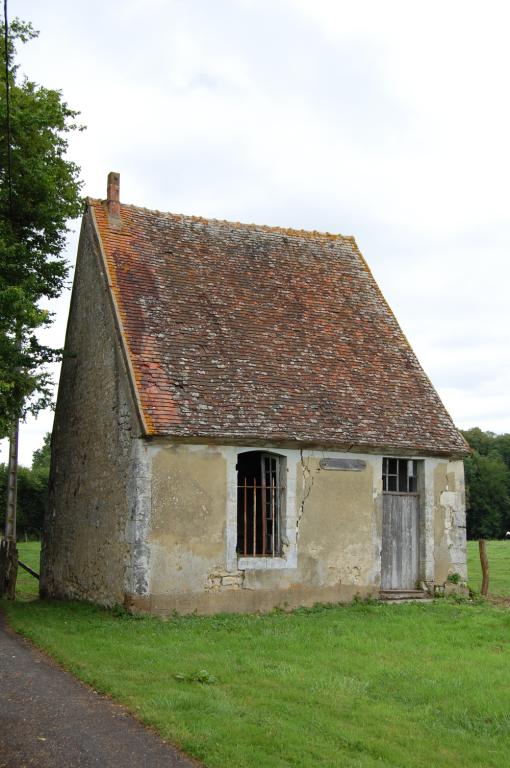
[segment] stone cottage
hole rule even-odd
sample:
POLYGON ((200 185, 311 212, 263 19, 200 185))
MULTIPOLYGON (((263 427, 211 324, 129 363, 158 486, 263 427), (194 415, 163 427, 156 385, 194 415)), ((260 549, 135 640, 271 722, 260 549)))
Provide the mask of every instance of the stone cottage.
POLYGON ((83 220, 53 433, 50 498, 43 543, 41 586, 43 595, 85 599, 152 613, 250 611, 350 600, 355 596, 411 594, 443 584, 451 572, 466 577, 463 462, 467 447, 417 360, 352 237, 211 220, 154 211, 119 203, 119 174, 110 173, 106 201, 89 199, 83 220))

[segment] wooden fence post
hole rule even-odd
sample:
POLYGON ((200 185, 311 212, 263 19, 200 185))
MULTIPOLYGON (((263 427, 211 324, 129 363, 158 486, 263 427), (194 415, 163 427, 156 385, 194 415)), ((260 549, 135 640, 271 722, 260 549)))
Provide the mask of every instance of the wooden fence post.
POLYGON ((480 559, 482 570, 482 579, 481 594, 486 597, 488 593, 489 583, 489 565, 486 548, 486 540, 482 539, 479 542, 479 549, 480 559))

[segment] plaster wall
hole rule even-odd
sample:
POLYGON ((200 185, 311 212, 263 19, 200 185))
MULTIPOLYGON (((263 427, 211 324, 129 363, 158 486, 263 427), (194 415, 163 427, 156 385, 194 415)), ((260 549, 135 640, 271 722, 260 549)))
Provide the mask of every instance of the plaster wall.
POLYGON ((195 447, 175 445, 164 447, 152 452, 152 512, 149 543, 150 549, 150 592, 157 595, 170 594, 199 594, 208 588, 210 575, 225 570, 226 515, 226 460, 221 451, 211 447, 195 447))
POLYGON ((170 445, 161 444, 150 447, 152 487, 152 511, 150 527, 150 571, 148 596, 132 601, 135 609, 164 613, 171 611, 209 613, 220 611, 248 611, 349 600, 357 594, 365 596, 378 594, 380 577, 381 485, 380 478, 381 458, 376 456, 287 450, 276 451, 286 458, 288 483, 283 558, 239 558, 236 553, 236 462, 239 451, 254 450, 249 447, 170 445), (325 457, 361 458, 367 463, 362 472, 320 470, 319 461, 325 457))
POLYGON ((82 598, 105 604, 122 602, 126 591, 138 591, 142 595, 147 566, 137 571, 131 554, 133 540, 142 541, 139 518, 148 519, 143 488, 145 447, 138 438, 137 420, 109 300, 99 252, 90 218, 85 216, 81 236, 52 439, 52 456, 49 501, 44 530, 41 564, 41 593, 48 596, 82 598))
POLYGON ((467 571, 465 501, 464 468, 462 461, 443 461, 436 463, 433 469, 434 514, 434 554, 435 584, 440 585, 445 582, 449 574, 458 573, 463 581, 467 581, 467 571))
MULTIPOLYGON (((382 489, 382 455, 272 449, 285 458, 287 482, 283 556, 279 558, 242 558, 236 552, 237 487, 236 465, 238 453, 256 448, 247 447, 165 444, 161 442, 150 447, 152 512, 150 525, 148 590, 144 597, 133 600, 133 608, 164 614, 172 611, 210 613, 221 611, 249 611, 350 600, 355 596, 377 596, 380 589, 382 489), (363 471, 330 471, 320 467, 321 458, 361 459, 365 464, 363 471)), ((466 575, 463 464, 445 459, 420 459, 420 488, 422 500, 421 560, 422 578, 430 587, 443 583, 451 571, 466 575)))

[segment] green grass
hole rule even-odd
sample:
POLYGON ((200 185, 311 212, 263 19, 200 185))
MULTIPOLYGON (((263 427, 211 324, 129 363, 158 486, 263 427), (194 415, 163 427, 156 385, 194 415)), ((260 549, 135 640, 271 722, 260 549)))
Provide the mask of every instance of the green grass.
POLYGON ((359 604, 256 616, 176 617, 164 622, 154 618, 135 618, 83 604, 33 601, 3 604, 13 627, 50 652, 60 663, 98 690, 109 694, 132 709, 143 721, 156 727, 162 735, 212 768, 253 768, 263 766, 313 766, 441 768, 500 767, 507 764, 510 751, 510 712, 507 704, 510 687, 510 612, 487 604, 465 604, 443 599, 431 604, 359 604))
MULTIPOLYGON (((487 541, 487 551, 489 563, 489 593, 493 595, 510 597, 510 541, 487 541)), ((481 586, 481 568, 479 554, 479 546, 477 541, 468 541, 468 577, 470 586, 478 592, 481 586)))
MULTIPOLYGON (((142 720, 211 768, 316 768, 376 768, 498 768, 509 764, 510 744, 510 611, 485 603, 440 599, 431 604, 392 605, 364 603, 258 616, 174 617, 167 620, 131 617, 122 611, 104 611, 86 604, 28 600, 29 583, 18 602, 1 604, 13 627, 53 655, 62 665, 97 689, 124 703, 142 720)), ((490 542, 489 553, 496 583, 508 592, 504 542, 490 542)), ((37 546, 21 544, 20 557, 37 567, 37 546)), ((471 558, 475 545, 468 545, 471 558)))
MULTIPOLYGON (((16 588, 16 597, 20 600, 30 600, 38 597, 39 584, 38 580, 25 571, 23 568, 19 567, 16 588)), ((40 572, 40 542, 36 541, 30 542, 18 542, 18 553, 19 559, 38 573, 40 572)))

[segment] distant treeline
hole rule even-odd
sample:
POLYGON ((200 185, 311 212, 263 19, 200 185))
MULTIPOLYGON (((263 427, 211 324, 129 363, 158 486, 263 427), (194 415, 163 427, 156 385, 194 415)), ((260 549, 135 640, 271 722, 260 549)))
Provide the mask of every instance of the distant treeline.
POLYGON ((474 452, 465 460, 467 528, 467 535, 469 539, 487 538, 488 539, 503 538, 510 529, 510 434, 496 434, 476 427, 461 432, 474 452))

